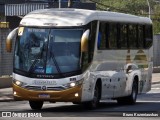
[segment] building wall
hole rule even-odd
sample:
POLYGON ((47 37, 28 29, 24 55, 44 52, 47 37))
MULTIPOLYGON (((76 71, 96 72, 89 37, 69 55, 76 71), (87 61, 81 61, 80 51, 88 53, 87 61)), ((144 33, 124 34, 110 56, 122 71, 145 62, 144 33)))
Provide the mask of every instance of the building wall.
POLYGON ((8 28, 0 28, 0 76, 5 75, 10 75, 12 74, 12 70, 13 62, 12 64, 13 58, 13 53, 7 53, 6 50, 5 44, 6 38, 8 34, 10 31, 8 28))
POLYGON ((155 36, 154 34, 153 43, 153 63, 154 67, 156 67, 160 66, 160 34, 156 34, 155 36))

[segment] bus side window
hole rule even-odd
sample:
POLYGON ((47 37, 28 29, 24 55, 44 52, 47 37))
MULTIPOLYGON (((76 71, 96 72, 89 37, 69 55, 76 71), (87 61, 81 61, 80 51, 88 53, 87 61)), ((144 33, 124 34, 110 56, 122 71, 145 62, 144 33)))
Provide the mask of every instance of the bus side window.
POLYGON ((108 39, 109 37, 108 46, 109 44, 108 48, 112 49, 116 49, 117 47, 117 24, 115 23, 110 23, 109 26, 109 32, 108 39))
POLYGON ((97 46, 99 50, 103 50, 108 48, 108 23, 105 22, 101 22, 100 24, 98 36, 97 46))
POLYGON ((121 24, 120 29, 120 34, 119 47, 122 49, 126 49, 127 47, 127 25, 125 24, 121 24))
POLYGON ((105 48, 103 43, 105 42, 104 39, 103 33, 104 29, 103 25, 104 27, 104 23, 102 21, 99 26, 98 40, 97 43, 98 41, 97 45, 99 46, 97 46, 99 50, 101 50, 105 48))
POLYGON ((144 48, 144 36, 143 25, 138 25, 138 48, 144 48))
POLYGON ((99 31, 98 36, 98 41, 97 46, 98 44, 98 49, 100 49, 101 39, 102 39, 102 35, 101 31, 99 31))
POLYGON ((136 29, 136 24, 132 24, 130 25, 129 26, 129 31, 128 29, 129 34, 128 32, 129 37, 128 42, 129 40, 129 48, 133 49, 137 48, 137 36, 136 32, 137 28, 136 29))
POLYGON ((152 45, 153 40, 152 31, 152 26, 150 25, 146 25, 145 28, 145 48, 150 48, 152 45))

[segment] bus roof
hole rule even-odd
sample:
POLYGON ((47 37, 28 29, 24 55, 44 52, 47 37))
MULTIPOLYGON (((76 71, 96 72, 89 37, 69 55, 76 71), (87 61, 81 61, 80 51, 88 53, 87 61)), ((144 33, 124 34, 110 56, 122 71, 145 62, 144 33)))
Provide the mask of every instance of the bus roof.
POLYGON ((33 11, 28 14, 21 20, 20 25, 23 26, 80 26, 85 25, 90 22, 96 20, 102 21, 117 22, 127 23, 146 24, 152 24, 152 22, 149 18, 132 15, 121 13, 106 11, 101 11, 89 10, 79 9, 65 8, 57 9, 51 8, 53 9, 45 9, 33 11))

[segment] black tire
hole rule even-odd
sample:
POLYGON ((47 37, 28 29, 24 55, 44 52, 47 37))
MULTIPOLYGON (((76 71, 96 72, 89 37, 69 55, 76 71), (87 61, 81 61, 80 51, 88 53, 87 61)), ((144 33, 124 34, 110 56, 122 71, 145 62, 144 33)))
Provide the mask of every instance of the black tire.
POLYGON ((138 92, 138 83, 136 81, 135 79, 132 85, 132 90, 131 95, 125 97, 119 98, 117 100, 118 104, 127 104, 131 105, 136 103, 137 96, 138 92))
POLYGON ((30 107, 34 110, 40 110, 41 109, 43 105, 43 101, 29 101, 30 107))
POLYGON ((79 102, 73 102, 71 103, 78 105, 82 103, 79 102))
POLYGON ((94 97, 92 101, 87 102, 84 104, 87 109, 95 109, 99 106, 100 96, 100 92, 99 94, 100 90, 97 84, 96 85, 94 91, 94 97))
POLYGON ((138 83, 136 81, 135 79, 132 85, 132 92, 130 96, 128 96, 128 104, 135 104, 136 102, 138 91, 138 83))

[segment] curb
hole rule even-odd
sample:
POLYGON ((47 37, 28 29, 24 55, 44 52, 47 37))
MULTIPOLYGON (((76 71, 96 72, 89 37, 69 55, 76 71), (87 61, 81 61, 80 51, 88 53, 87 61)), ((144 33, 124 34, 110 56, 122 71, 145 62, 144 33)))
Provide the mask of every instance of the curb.
POLYGON ((8 87, 6 88, 1 88, 0 91, 0 102, 6 102, 13 101, 14 100, 12 91, 12 87, 8 87))
POLYGON ((10 94, 5 96, 0 97, 0 102, 7 102, 14 101, 13 97, 14 96, 10 94))
POLYGON ((0 102, 10 102, 15 100, 12 98, 7 98, 9 97, 5 98, 0 98, 0 102))

